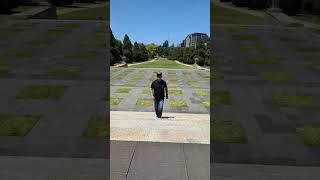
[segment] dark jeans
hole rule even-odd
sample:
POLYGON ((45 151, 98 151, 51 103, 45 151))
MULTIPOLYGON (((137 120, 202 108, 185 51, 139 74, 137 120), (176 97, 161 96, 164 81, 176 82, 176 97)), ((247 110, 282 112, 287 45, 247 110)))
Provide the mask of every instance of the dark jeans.
POLYGON ((156 100, 155 98, 154 103, 155 111, 158 118, 161 118, 163 109, 164 99, 156 100))

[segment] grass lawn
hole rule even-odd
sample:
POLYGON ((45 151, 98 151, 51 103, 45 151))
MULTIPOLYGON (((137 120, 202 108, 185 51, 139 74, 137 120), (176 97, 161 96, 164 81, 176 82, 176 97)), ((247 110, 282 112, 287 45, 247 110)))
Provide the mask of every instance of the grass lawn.
POLYGON ((80 42, 80 44, 87 47, 98 48, 102 48, 106 47, 106 44, 103 40, 99 39, 101 40, 97 39, 90 39, 88 40, 84 40, 80 42))
POLYGON ((257 36, 250 34, 233 34, 232 37, 233 40, 238 41, 254 41, 258 40, 257 36))
POLYGON ((273 81, 294 81, 294 78, 291 76, 286 72, 262 72, 258 74, 258 78, 262 80, 273 81))
POLYGON ((182 95, 183 94, 182 90, 169 90, 168 92, 169 96, 170 94, 177 95, 182 95))
POLYGON ((293 37, 285 36, 281 36, 280 39, 280 41, 285 42, 291 42, 295 43, 304 42, 305 40, 299 37, 293 37))
POLYGON ((183 108, 184 108, 188 107, 187 102, 185 100, 181 99, 171 99, 169 103, 171 107, 176 108, 180 108, 178 109, 183 108))
POLYGON ((78 66, 52 66, 48 68, 47 75, 51 76, 60 77, 79 77, 81 73, 81 68, 78 66))
POLYGON ((213 142, 216 143, 245 143, 247 142, 244 130, 243 129, 239 123, 233 122, 226 122, 214 121, 213 124, 213 142))
POLYGON ((106 117, 105 117, 102 116, 92 117, 88 124, 87 128, 83 134, 84 137, 95 138, 107 138, 109 134, 109 129, 106 117))
POLYGON ((35 52, 31 50, 27 50, 15 49, 9 49, 5 54, 4 52, 4 56, 8 58, 15 58, 20 57, 29 58, 33 56, 35 52))
POLYGON ((127 87, 132 87, 133 85, 133 87, 137 85, 137 83, 135 82, 127 82, 123 85, 127 87))
POLYGON ((78 23, 60 23, 62 24, 57 24, 56 27, 63 28, 71 29, 75 29, 80 27, 82 26, 78 23))
POLYGON ((33 39, 35 40, 30 40, 32 41, 27 42, 27 44, 37 46, 47 46, 52 44, 56 41, 49 39, 33 39))
POLYGON ((227 91, 213 91, 213 96, 212 94, 211 99, 214 103, 216 102, 222 105, 230 105, 232 104, 232 100, 229 92, 227 91))
POLYGON ((265 51, 266 49, 267 48, 263 47, 259 44, 242 44, 237 46, 239 47, 239 48, 244 51, 265 51))
POLYGON ((176 63, 175 61, 166 59, 165 58, 161 58, 152 62, 148 62, 141 64, 140 64, 129 66, 129 68, 157 68, 174 69, 191 69, 191 67, 176 63))
POLYGON ((55 29, 49 29, 47 32, 48 35, 55 36, 62 36, 68 34, 72 32, 71 30, 67 30, 55 29))
POLYGON ((222 71, 215 69, 213 71, 213 80, 223 79, 224 77, 224 75, 222 71))
POLYGON ((202 103, 205 108, 210 108, 210 101, 205 101, 202 103))
POLYGON ((320 125, 301 125, 296 127, 296 132, 298 135, 303 141, 305 145, 312 146, 316 146, 320 145, 320 125))
POLYGON ((199 84, 192 84, 191 83, 190 88, 203 88, 203 86, 199 84))
POLYGON ((92 51, 75 51, 77 52, 72 52, 65 54, 65 57, 68 58, 80 60, 91 60, 96 58, 97 54, 96 52, 92 51))
POLYGON ((193 92, 195 93, 194 94, 198 96, 210 96, 210 92, 206 91, 197 90, 193 92))
POLYGON ((110 104, 112 105, 116 105, 121 104, 119 103, 123 100, 120 98, 110 97, 110 104))
POLYGON ((272 97, 272 102, 282 107, 297 108, 320 108, 320 99, 318 96, 305 94, 277 94, 272 97))
POLYGON ((179 85, 175 83, 169 83, 168 86, 170 88, 177 88, 179 85))
POLYGON ((320 65, 320 59, 316 59, 314 60, 313 61, 312 59, 311 64, 316 65, 320 65))
POLYGON ((102 20, 104 21, 109 20, 109 7, 106 7, 110 5, 109 4, 107 5, 103 5, 105 6, 91 8, 83 9, 64 14, 58 16, 58 19, 69 20, 102 20))
POLYGON ((65 86, 60 86, 42 85, 31 85, 22 90, 16 97, 18 99, 57 99, 61 98, 64 94, 66 90, 67 87, 65 86))
POLYGON ((308 53, 319 53, 320 52, 320 48, 316 47, 304 47, 302 48, 297 48, 296 50, 297 52, 308 53))
POLYGON ((129 88, 120 88, 116 90, 115 93, 125 93, 123 94, 128 93, 132 90, 129 88))
POLYGON ((3 114, 2 114, 0 114, 0 136, 24 136, 28 134, 28 133, 40 119, 40 116, 24 115, 3 114))
POLYGON ((255 64, 273 64, 277 63, 277 60, 276 59, 272 57, 262 56, 258 56, 256 57, 251 57, 247 59, 248 63, 255 64))
POLYGON ((150 89, 146 89, 142 91, 142 94, 150 94, 151 96, 151 90, 150 89))
POLYGON ((211 19, 211 23, 222 24, 261 24, 263 23, 263 19, 258 17, 243 13, 242 13, 238 11, 232 10, 214 5, 213 4, 211 1, 211 9, 210 13, 211 19))
POLYGON ((15 65, 7 64, 0 64, 0 74, 6 74, 11 72, 15 69, 15 65))
POLYGON ((136 103, 136 105, 143 106, 152 106, 154 103, 155 102, 151 99, 141 98, 139 98, 136 103))

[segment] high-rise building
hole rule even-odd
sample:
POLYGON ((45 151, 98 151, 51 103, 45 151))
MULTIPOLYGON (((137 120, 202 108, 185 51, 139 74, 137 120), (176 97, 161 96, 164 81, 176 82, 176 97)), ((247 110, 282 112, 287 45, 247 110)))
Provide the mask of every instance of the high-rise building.
POLYGON ((208 35, 204 33, 192 33, 187 36, 183 42, 183 47, 196 47, 198 43, 202 40, 203 41, 208 41, 209 39, 208 35))

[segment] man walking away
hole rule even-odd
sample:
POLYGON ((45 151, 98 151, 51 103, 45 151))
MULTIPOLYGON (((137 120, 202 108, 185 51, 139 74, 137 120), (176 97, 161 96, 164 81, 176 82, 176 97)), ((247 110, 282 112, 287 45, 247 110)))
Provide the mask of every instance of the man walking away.
POLYGON ((154 105, 156 114, 158 118, 161 118, 163 109, 164 100, 165 96, 167 100, 168 98, 168 90, 166 80, 165 82, 162 78, 162 74, 161 72, 157 72, 157 79, 152 82, 151 87, 151 93, 152 97, 154 100, 154 105))

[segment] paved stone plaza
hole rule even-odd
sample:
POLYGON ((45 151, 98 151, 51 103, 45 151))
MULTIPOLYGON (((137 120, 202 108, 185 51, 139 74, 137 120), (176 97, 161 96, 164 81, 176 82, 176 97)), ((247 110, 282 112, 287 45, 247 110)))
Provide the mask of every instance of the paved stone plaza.
POLYGON ((163 74, 163 78, 167 83, 169 91, 169 99, 165 101, 164 112, 191 113, 203 113, 208 114, 210 111, 208 105, 210 97, 210 75, 208 71, 200 70, 158 69, 147 69, 143 68, 139 69, 129 68, 111 68, 111 80, 110 99, 119 99, 118 103, 111 104, 111 110, 132 111, 138 111, 147 112, 154 111, 154 109, 151 97, 151 92, 150 88, 152 81, 156 79, 156 72, 160 70, 163 74), (142 99, 146 103, 139 103, 142 99))
POLYGON ((319 63, 320 43, 320 35, 311 29, 294 27, 280 27, 268 25, 242 25, 214 24, 212 28, 213 45, 215 64, 215 70, 223 73, 224 78, 215 80, 211 85, 213 90, 224 90, 229 92, 232 103, 228 105, 215 104, 213 111, 215 120, 224 121, 238 122, 244 130, 247 143, 216 143, 212 145, 214 150, 213 161, 219 163, 243 163, 305 166, 310 165, 320 166, 320 145, 306 145, 307 139, 303 139, 301 134, 298 134, 298 130, 306 126, 319 125, 319 107, 316 102, 320 96, 319 63))
POLYGON ((12 133, 1 130, 0 145, 0 155, 23 156, 65 157, 98 158, 107 158, 109 154, 107 150, 107 140, 101 137, 85 135, 94 117, 102 117, 102 124, 105 124, 106 113, 105 109, 106 103, 104 96, 106 84, 106 66, 107 54, 105 41, 107 24, 97 21, 68 21, 46 20, 3 20, 0 24, 1 38, 0 47, 0 100, 1 128, 9 122, 12 133), (18 120, 26 117, 38 117, 37 121, 26 129, 25 134, 18 134, 15 129, 23 125, 14 126, 14 123, 23 123, 18 120), (2 117, 15 117, 7 121, 2 117))

